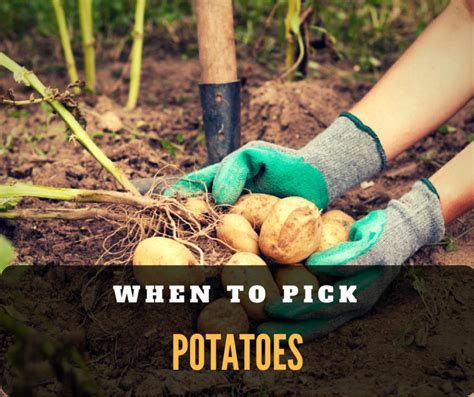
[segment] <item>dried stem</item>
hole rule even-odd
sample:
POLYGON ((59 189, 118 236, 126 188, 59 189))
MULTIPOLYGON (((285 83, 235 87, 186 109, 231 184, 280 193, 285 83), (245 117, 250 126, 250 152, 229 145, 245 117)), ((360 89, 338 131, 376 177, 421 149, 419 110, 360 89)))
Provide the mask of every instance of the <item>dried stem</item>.
POLYGON ((44 220, 58 219, 65 220, 75 220, 98 219, 107 219, 119 221, 124 221, 123 217, 115 214, 108 210, 104 209, 91 208, 71 209, 20 209, 4 212, 0 212, 0 218, 7 219, 24 219, 29 220, 33 219, 44 220))
POLYGON ((21 106, 26 105, 37 104, 51 100, 55 98, 51 96, 50 97, 44 98, 36 98, 24 100, 9 100, 4 98, 0 98, 0 103, 3 104, 11 105, 16 106, 21 106))

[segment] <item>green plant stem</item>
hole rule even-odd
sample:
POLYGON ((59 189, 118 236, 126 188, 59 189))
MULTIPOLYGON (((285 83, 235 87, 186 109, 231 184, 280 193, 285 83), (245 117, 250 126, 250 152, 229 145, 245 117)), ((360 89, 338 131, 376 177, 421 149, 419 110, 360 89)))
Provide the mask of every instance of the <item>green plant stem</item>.
POLYGON ((19 183, 8 185, 0 185, 0 198, 17 198, 34 197, 44 199, 67 201, 104 203, 128 205, 141 208, 156 205, 156 200, 143 196, 138 196, 128 193, 103 190, 73 189, 75 188, 60 188, 19 183))
MULTIPOLYGON (((66 123, 75 137, 108 172, 127 190, 133 194, 140 195, 138 191, 126 176, 102 151, 92 140, 72 114, 66 109, 62 103, 54 99, 48 99, 47 101, 66 123)), ((48 91, 44 85, 34 73, 22 67, 3 53, 0 52, 0 66, 3 66, 14 74, 14 78, 19 82, 32 87, 45 99, 49 97, 48 91)))
POLYGON ((86 89, 91 92, 95 92, 95 54, 93 30, 92 9, 92 0, 79 0, 78 4, 79 6, 79 12, 81 29, 84 58, 84 63, 86 83, 86 89))
MULTIPOLYGON (((64 11, 61 0, 51 0, 55 13, 58 26, 59 34, 63 49, 70 81, 72 83, 73 83, 79 80, 74 57, 71 45, 64 11)), ((74 87, 74 93, 80 93, 79 87, 74 87)))
POLYGON ((146 0, 136 0, 135 24, 133 32, 133 36, 134 40, 132 49, 131 58, 130 84, 128 101, 126 105, 128 109, 134 109, 137 103, 140 85, 143 41, 144 31, 144 20, 146 0))

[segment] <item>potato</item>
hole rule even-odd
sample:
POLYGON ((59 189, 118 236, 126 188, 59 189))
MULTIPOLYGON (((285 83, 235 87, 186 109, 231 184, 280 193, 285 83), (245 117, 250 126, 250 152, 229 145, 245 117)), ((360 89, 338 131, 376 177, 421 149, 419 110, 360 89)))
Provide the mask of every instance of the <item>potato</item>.
POLYGON ((255 254, 259 254, 258 241, 258 235, 253 229, 251 225, 242 215, 234 214, 225 214, 216 227, 217 237, 239 252, 250 252, 255 254))
POLYGON ((307 269, 301 264, 293 264, 295 265, 282 266, 277 269, 275 273, 275 281, 282 292, 282 285, 295 285, 298 289, 298 295, 304 295, 304 285, 313 285, 313 292, 316 292, 319 288, 319 282, 316 276, 307 269))
POLYGON ((152 237, 144 240, 139 243, 136 248, 133 257, 133 271, 136 279, 142 285, 164 285, 165 287, 171 285, 184 285, 188 287, 191 285, 200 285, 205 279, 203 270, 200 266, 196 266, 198 262, 189 249, 182 244, 169 238, 159 237, 152 237))
POLYGON ((335 246, 343 242, 348 241, 349 235, 347 230, 341 223, 333 222, 328 222, 323 224, 320 243, 317 252, 321 251, 326 250, 335 246))
POLYGON ((205 199, 201 197, 188 197, 184 203, 184 207, 190 212, 188 213, 183 213, 184 218, 190 221, 196 220, 200 222, 204 220, 206 214, 210 212, 209 206, 205 199))
POLYGON ((200 313, 197 322, 197 328, 199 333, 206 334, 218 334, 222 335, 222 339, 217 342, 217 347, 220 351, 224 349, 226 336, 228 334, 236 334, 247 333, 249 330, 249 322, 248 317, 243 307, 237 303, 231 303, 228 298, 223 297, 216 300, 207 305, 200 313))
POLYGON ((240 252, 235 254, 231 257, 227 263, 227 265, 234 265, 255 266, 267 266, 263 259, 256 255, 252 253, 248 252, 240 252))
POLYGON ((309 201, 299 197, 288 197, 278 201, 273 207, 269 215, 262 226, 259 239, 259 247, 263 254, 278 263, 283 264, 290 264, 300 262, 312 254, 318 248, 321 234, 321 218, 319 210, 314 204, 309 201))
POLYGON ((336 222, 342 224, 347 231, 349 232, 350 229, 353 223, 355 223, 355 219, 353 218, 349 215, 340 210, 331 210, 322 214, 321 218, 323 223, 323 224, 331 221, 332 222, 336 222))
POLYGON ((319 252, 333 247, 341 243, 349 240, 349 232, 352 225, 355 221, 352 217, 339 210, 332 210, 322 215, 322 230, 320 244, 317 250, 319 252))
POLYGON ((248 194, 240 197, 231 210, 230 213, 238 214, 241 215, 247 219, 253 227, 259 230, 273 207, 279 200, 277 197, 266 194, 254 193, 256 194, 248 194))
POLYGON ((234 254, 222 270, 221 277, 221 282, 227 292, 227 285, 241 285, 245 288, 239 295, 240 301, 250 318, 257 320, 263 320, 267 318, 264 308, 269 299, 275 298, 280 296, 278 287, 275 282, 270 271, 263 260, 255 254, 243 252, 234 254), (266 297, 264 301, 260 303, 255 303, 251 302, 248 296, 249 288, 255 285, 260 285, 265 289, 266 297))

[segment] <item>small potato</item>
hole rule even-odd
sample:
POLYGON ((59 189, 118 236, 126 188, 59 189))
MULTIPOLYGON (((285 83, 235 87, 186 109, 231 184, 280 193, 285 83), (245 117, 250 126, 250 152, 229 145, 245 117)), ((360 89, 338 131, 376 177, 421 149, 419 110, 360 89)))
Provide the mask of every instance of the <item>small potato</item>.
POLYGON ((352 217, 339 210, 332 210, 322 215, 322 231, 320 244, 317 250, 319 252, 333 247, 341 243, 349 240, 349 232, 352 225, 355 221, 352 217))
POLYGON ((248 252, 241 252, 234 254, 229 260, 227 264, 228 265, 235 265, 256 266, 267 266, 263 259, 256 255, 252 253, 248 252))
POLYGON ((263 223, 269 214, 272 208, 279 200, 277 197, 266 194, 254 193, 241 196, 232 208, 230 213, 239 214, 246 218, 255 229, 259 230, 263 223))
POLYGON ((263 254, 280 264, 290 264, 299 262, 305 259, 318 249, 321 232, 321 218, 319 210, 314 204, 309 201, 299 197, 288 197, 278 201, 273 207, 269 215, 262 226, 259 239, 259 247, 263 254))
POLYGON ((172 239, 161 237, 152 237, 144 240, 139 243, 136 248, 133 257, 133 271, 136 279, 142 285, 153 285, 158 284, 166 286, 173 285, 183 285, 188 286, 201 284, 204 280, 204 274, 201 266, 196 266, 198 262, 189 249, 182 244, 172 239))
POLYGON ((264 308, 269 299, 275 298, 280 296, 278 287, 275 282, 270 271, 263 260, 256 255, 251 253, 242 253, 235 253, 221 271, 221 282, 227 292, 227 285, 241 285, 245 288, 239 295, 240 301, 250 318, 257 320, 263 320, 267 318, 264 308), (249 287, 259 285, 263 287, 266 293, 265 300, 260 303, 255 303, 251 302, 248 296, 249 287))
POLYGON ((336 222, 342 224, 347 231, 348 233, 353 223, 355 223, 355 219, 350 216, 342 211, 338 210, 331 210, 322 214, 321 218, 323 223, 323 224, 331 221, 332 222, 336 222))
POLYGON ((195 221, 202 222, 204 219, 206 214, 210 212, 209 206, 205 199, 201 197, 188 197, 184 203, 184 206, 189 213, 184 213, 184 218, 190 221, 195 221))
POLYGON ((304 295, 304 285, 313 285, 313 292, 316 292, 319 288, 319 282, 316 276, 307 269, 301 264, 293 264, 295 265, 282 266, 277 269, 275 273, 275 281, 282 292, 282 285, 295 285, 298 289, 298 295, 304 295))
POLYGON ((236 334, 247 333, 249 330, 249 322, 247 314, 242 306, 237 303, 231 303, 228 298, 223 297, 216 300, 207 305, 200 313, 197 322, 197 328, 199 333, 206 334, 218 334, 222 335, 221 340, 217 341, 217 347, 220 351, 224 349, 226 336, 228 334, 236 334))
POLYGON ((250 252, 255 254, 259 254, 258 241, 258 235, 253 229, 251 225, 242 215, 234 214, 225 214, 216 227, 217 237, 239 252, 250 252))
POLYGON ((321 238, 319 246, 317 250, 319 252, 333 247, 343 242, 348 241, 349 235, 347 230, 341 223, 333 222, 323 223, 321 238))

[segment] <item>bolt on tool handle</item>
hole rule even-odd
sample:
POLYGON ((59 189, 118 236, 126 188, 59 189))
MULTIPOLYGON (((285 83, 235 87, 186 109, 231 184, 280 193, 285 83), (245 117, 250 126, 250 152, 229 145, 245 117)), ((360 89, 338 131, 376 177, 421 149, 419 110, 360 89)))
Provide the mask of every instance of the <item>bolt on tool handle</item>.
POLYGON ((237 149, 240 145, 240 82, 222 84, 200 84, 200 97, 203 114, 204 125, 209 164, 220 162, 226 155, 237 149))

